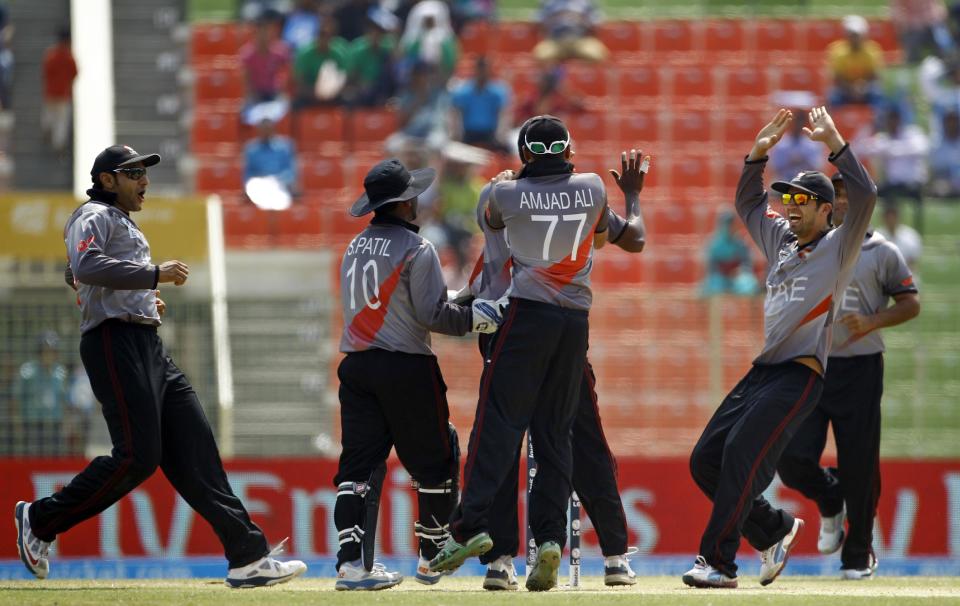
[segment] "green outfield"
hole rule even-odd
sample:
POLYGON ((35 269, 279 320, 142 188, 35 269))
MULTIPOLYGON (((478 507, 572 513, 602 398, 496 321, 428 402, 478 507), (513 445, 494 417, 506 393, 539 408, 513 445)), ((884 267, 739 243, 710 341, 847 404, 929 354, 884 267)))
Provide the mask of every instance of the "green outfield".
POLYGON ((427 588, 409 580, 395 588, 379 592, 335 592, 332 580, 299 580, 279 587, 251 590, 229 590, 218 580, 110 581, 67 581, 0 583, 0 606, 27 606, 35 604, 101 605, 106 604, 143 606, 176 604, 202 606, 229 603, 233 606, 248 604, 305 605, 368 604, 485 606, 499 604, 616 604, 641 603, 650 606, 670 606, 683 604, 798 605, 861 604, 871 606, 929 604, 960 604, 960 578, 880 578, 864 582, 849 582, 811 577, 784 578, 773 585, 762 589, 753 578, 741 577, 742 588, 734 590, 698 590, 685 587, 676 577, 643 577, 634 588, 606 589, 599 578, 586 578, 580 590, 559 589, 546 593, 513 592, 493 593, 480 590, 480 578, 446 579, 439 588, 427 588))

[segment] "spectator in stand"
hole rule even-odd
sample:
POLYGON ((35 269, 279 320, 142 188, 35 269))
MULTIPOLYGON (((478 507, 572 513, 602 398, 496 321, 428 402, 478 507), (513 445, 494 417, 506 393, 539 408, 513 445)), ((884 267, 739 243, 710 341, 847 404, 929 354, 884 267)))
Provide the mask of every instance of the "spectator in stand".
POLYGON ((287 47, 276 35, 276 18, 268 13, 258 19, 254 39, 241 48, 240 57, 244 70, 248 108, 259 103, 274 101, 283 96, 286 86, 286 77, 290 64, 290 56, 287 47))
POLYGON ((296 55, 294 63, 294 77, 296 88, 296 98, 294 103, 296 107, 335 103, 339 101, 340 94, 346 82, 349 65, 349 43, 336 36, 337 24, 331 19, 325 19, 317 31, 315 40, 301 49, 296 55))
POLYGON ((69 393, 70 406, 64 421, 64 434, 65 454, 72 456, 81 456, 85 454, 90 432, 92 413, 98 405, 89 379, 81 362, 74 365, 70 380, 69 393))
POLYGON ((890 204, 884 207, 883 216, 883 227, 876 230, 882 235, 897 246, 900 250, 909 268, 916 273, 922 253, 922 239, 918 231, 908 225, 901 223, 898 206, 890 204))
POLYGON ((537 87, 527 95, 518 105, 514 114, 514 124, 518 126, 532 116, 543 115, 553 115, 563 119, 572 114, 583 112, 585 107, 581 100, 569 92, 564 83, 562 68, 557 67, 542 71, 538 78, 537 87))
POLYGON ((413 65, 425 64, 434 68, 443 84, 452 74, 459 56, 459 50, 456 37, 451 26, 449 9, 446 3, 441 0, 422 0, 411 9, 406 22, 406 26, 400 41, 401 72, 405 74, 409 72, 413 65))
POLYGON ((291 12, 285 16, 281 37, 288 46, 292 53, 296 54, 303 48, 314 42, 320 29, 321 21, 320 15, 316 0, 298 0, 291 12))
POLYGON ((371 0, 346 0, 334 11, 333 15, 339 26, 339 37, 349 41, 353 41, 365 34, 367 16, 371 9, 378 6, 378 3, 371 0))
MULTIPOLYGON (((276 124, 279 120, 278 116, 265 112, 261 115, 252 115, 258 126, 258 136, 245 145, 244 154, 244 171, 243 178, 245 187, 249 192, 250 180, 256 178, 266 178, 274 180, 286 194, 293 196, 297 194, 297 158, 294 145, 291 139, 277 133, 276 124)), ((253 201, 259 205, 259 201, 253 201)))
POLYGON ((63 453, 62 426, 65 412, 69 405, 68 384, 68 372, 64 365, 59 362, 59 337, 55 332, 49 331, 41 335, 38 344, 37 359, 28 361, 21 365, 14 391, 14 397, 19 406, 19 414, 22 424, 22 436, 25 453, 37 455, 59 455, 63 453))
MULTIPOLYGON (((794 120, 789 130, 785 132, 779 143, 770 152, 770 164, 777 180, 789 181, 802 171, 818 169, 824 164, 823 149, 820 144, 811 140, 802 130, 806 125, 805 120, 794 120)), ((805 110, 800 108, 813 107, 817 102, 815 97, 812 93, 801 91, 785 91, 775 95, 777 107, 793 107, 794 115, 803 116, 805 110)))
POLYGON ((838 106, 848 104, 868 104, 876 106, 883 101, 880 79, 880 75, 884 67, 882 49, 876 42, 867 38, 869 26, 867 20, 857 15, 849 15, 842 20, 846 38, 830 43, 827 51, 829 68, 833 79, 833 85, 828 94, 830 106, 838 106))
POLYGON ((392 151, 410 144, 424 146, 429 152, 439 152, 449 140, 449 121, 451 108, 449 95, 445 87, 441 84, 435 67, 424 63, 414 64, 408 88, 400 93, 397 101, 398 121, 401 129, 387 139, 387 150, 392 151))
POLYGON ((904 51, 906 62, 913 64, 919 63, 930 53, 942 56, 953 51, 955 44, 947 23, 947 10, 943 0, 891 0, 890 5, 891 22, 897 27, 900 44, 904 51))
POLYGON ((458 37, 466 24, 475 21, 493 21, 496 16, 496 5, 494 0, 451 0, 450 6, 453 28, 458 37))
POLYGON ((499 152, 509 151, 501 137, 508 114, 507 110, 510 102, 510 86, 503 81, 491 79, 490 67, 486 58, 481 56, 476 59, 474 78, 457 86, 452 93, 452 102, 459 114, 459 122, 461 126, 461 139, 464 143, 499 152))
POLYGON ((932 179, 931 184, 932 191, 935 195, 945 197, 955 197, 960 196, 960 113, 952 111, 946 114, 942 120, 941 134, 931 152, 929 158, 932 179))
POLYGON ((885 122, 885 129, 864 141, 861 152, 866 157, 871 158, 880 176, 878 183, 878 196, 888 206, 896 204, 900 198, 906 198, 915 204, 915 223, 922 232, 922 213, 923 187, 928 178, 927 160, 930 148, 928 137, 919 126, 911 124, 903 124, 902 110, 895 105, 891 105, 886 111, 885 122))
POLYGON ((716 228, 707 247, 706 256, 707 275, 701 289, 703 296, 713 296, 726 293, 744 296, 756 295, 759 291, 758 281, 752 270, 752 261, 748 246, 734 231, 734 214, 727 209, 718 214, 716 228))
POLYGON ((7 111, 11 109, 11 100, 13 79, 14 57, 11 47, 13 32, 13 26, 9 24, 7 7, 4 2, 0 7, 0 111, 7 111))
POLYGON ((543 0, 537 18, 541 26, 544 39, 537 44, 533 51, 534 57, 539 61, 549 65, 571 59, 579 59, 592 62, 602 62, 608 57, 609 51, 601 41, 592 34, 600 21, 600 14, 593 0, 543 0))
POLYGON ((394 32, 399 28, 399 21, 391 12, 379 7, 374 7, 369 10, 366 20, 366 33, 349 44, 349 68, 347 88, 345 95, 348 104, 361 107, 375 107, 384 105, 397 92, 393 66, 393 57, 397 44, 394 32))
POLYGON ((920 67, 919 74, 920 86, 926 101, 930 104, 930 131, 932 136, 936 138, 942 134, 941 129, 944 118, 947 113, 960 111, 960 53, 954 53, 944 58, 930 56, 923 60, 920 67))
POLYGON ((43 62, 43 111, 42 128, 47 140, 54 151, 62 154, 67 151, 72 123, 72 86, 78 72, 71 48, 71 36, 68 28, 60 28, 57 33, 57 42, 46 50, 43 62))

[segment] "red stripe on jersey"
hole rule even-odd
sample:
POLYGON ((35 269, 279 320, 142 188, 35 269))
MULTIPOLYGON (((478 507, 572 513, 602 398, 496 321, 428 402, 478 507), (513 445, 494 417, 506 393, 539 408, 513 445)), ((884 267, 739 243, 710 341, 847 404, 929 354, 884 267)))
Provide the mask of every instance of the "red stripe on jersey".
POLYGON ((765 212, 765 217, 773 219, 782 218, 782 215, 781 215, 768 205, 765 212))
POLYGON ((903 286, 912 286, 914 285, 914 281, 912 276, 913 275, 909 276, 901 282, 902 287, 903 286))
POLYGON ((483 267, 484 257, 482 253, 481 255, 477 260, 475 265, 468 280, 468 284, 472 284, 476 278, 480 276, 482 272, 483 267))
POLYGON ((801 321, 798 326, 802 326, 807 323, 826 312, 829 310, 832 303, 832 294, 823 300, 806 315, 801 321))
POLYGON ((380 286, 378 301, 380 305, 375 309, 365 304, 362 310, 356 314, 350 324, 346 329, 346 334, 349 340, 358 347, 365 347, 370 345, 383 325, 388 310, 391 297, 398 284, 401 272, 406 263, 402 261, 380 286))
POLYGON ((596 228, 601 218, 605 213, 601 213, 589 230, 586 237, 577 249, 576 260, 572 260, 572 255, 559 262, 544 268, 534 268, 535 272, 543 278, 550 285, 559 290, 571 283, 576 276, 585 266, 589 258, 589 253, 591 249, 596 228))

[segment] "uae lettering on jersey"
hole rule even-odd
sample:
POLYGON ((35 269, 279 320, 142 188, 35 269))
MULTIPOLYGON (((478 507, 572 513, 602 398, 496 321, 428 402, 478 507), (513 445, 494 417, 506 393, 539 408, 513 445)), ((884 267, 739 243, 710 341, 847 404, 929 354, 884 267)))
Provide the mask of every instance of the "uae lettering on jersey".
POLYGON ((774 286, 768 290, 767 300, 771 314, 775 314, 780 313, 787 304, 791 302, 804 302, 806 288, 805 284, 808 279, 807 277, 796 277, 798 278, 789 279, 778 285, 774 286))
POLYGON ((578 189, 573 191, 573 196, 568 192, 529 192, 525 191, 521 192, 520 207, 533 210, 564 210, 572 208, 589 208, 595 206, 592 189, 578 189))
POLYGON ((357 236, 349 245, 347 249, 347 255, 362 254, 377 256, 390 257, 389 249, 391 242, 390 238, 357 236))

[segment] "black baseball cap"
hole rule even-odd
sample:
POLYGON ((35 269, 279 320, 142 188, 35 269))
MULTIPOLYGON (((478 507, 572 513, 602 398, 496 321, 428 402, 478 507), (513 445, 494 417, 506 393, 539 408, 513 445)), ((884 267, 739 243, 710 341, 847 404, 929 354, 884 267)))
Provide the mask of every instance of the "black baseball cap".
POLYGON ((436 170, 432 168, 425 168, 408 171, 398 159, 388 159, 380 162, 370 169, 364 180, 365 193, 353 204, 350 210, 350 214, 355 217, 360 217, 389 203, 411 200, 425 191, 433 182, 436 176, 436 170))
POLYGON ((561 119, 551 115, 538 115, 527 120, 521 127, 518 137, 518 150, 521 160, 524 161, 523 151, 529 143, 540 142, 548 149, 552 142, 565 141, 570 138, 569 131, 561 119))
POLYGON ((153 166, 161 162, 161 156, 155 153, 151 154, 140 154, 129 146, 123 145, 114 145, 103 150, 95 159, 91 172, 91 176, 94 184, 99 185, 99 174, 103 172, 111 172, 117 169, 142 162, 145 167, 153 166))
POLYGON ((843 177, 842 173, 838 171, 834 173, 831 177, 831 181, 834 185, 835 187, 838 183, 842 184, 843 182, 843 177))
POLYGON ((791 188, 798 189, 812 195, 816 196, 823 201, 833 203, 835 198, 835 189, 830 179, 823 173, 819 171, 804 171, 799 173, 792 179, 789 182, 781 181, 774 182, 771 186, 773 190, 782 193, 788 193, 791 188))

